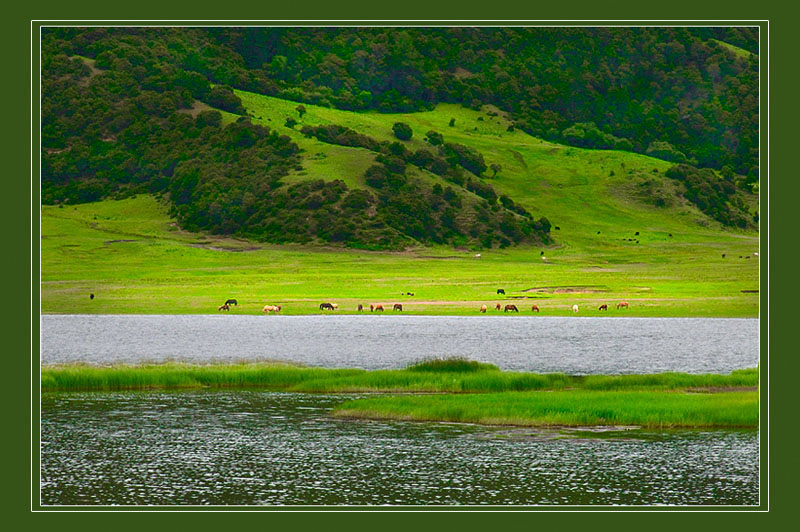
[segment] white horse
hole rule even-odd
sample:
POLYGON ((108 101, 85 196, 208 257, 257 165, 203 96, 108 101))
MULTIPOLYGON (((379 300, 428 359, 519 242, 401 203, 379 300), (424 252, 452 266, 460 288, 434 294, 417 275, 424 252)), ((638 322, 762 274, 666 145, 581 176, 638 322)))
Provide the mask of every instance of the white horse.
POLYGON ((579 312, 579 308, 577 304, 574 304, 572 307, 572 311, 575 313, 577 313, 579 312))

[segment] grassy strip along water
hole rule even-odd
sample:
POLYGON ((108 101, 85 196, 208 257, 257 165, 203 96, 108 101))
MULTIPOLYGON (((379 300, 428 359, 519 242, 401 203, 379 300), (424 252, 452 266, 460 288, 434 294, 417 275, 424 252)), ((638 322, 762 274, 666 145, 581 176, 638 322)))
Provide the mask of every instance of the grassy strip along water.
POLYGON ((737 370, 728 375, 668 373, 645 375, 589 376, 570 376, 560 373, 542 374, 522 372, 501 371, 494 365, 458 359, 438 360, 434 359, 417 363, 403 370, 328 369, 304 367, 278 363, 221 364, 199 365, 173 363, 146 365, 119 365, 106 367, 82 365, 43 366, 41 372, 41 391, 100 391, 183 388, 230 388, 257 387, 287 391, 310 392, 448 392, 481 393, 579 388, 590 390, 661 390, 695 388, 733 388, 758 386, 758 369, 737 370))
POLYGON ((696 427, 723 428, 758 426, 758 392, 702 393, 682 393, 678 391, 610 391, 562 390, 549 392, 530 392, 454 395, 427 395, 382 397, 354 400, 335 407, 334 414, 340 417, 363 419, 464 422, 496 425, 543 426, 632 425, 660 428, 696 427))
POLYGON ((153 365, 99 367, 86 365, 44 366, 41 371, 42 392, 136 390, 198 388, 256 388, 294 392, 352 393, 359 392, 402 393, 346 402, 336 408, 334 414, 341 417, 374 419, 431 420, 530 426, 631 424, 656 427, 756 427, 758 423, 758 369, 737 370, 728 375, 668 373, 640 375, 594 376, 569 376, 561 373, 543 374, 501 371, 494 365, 459 359, 431 359, 400 370, 323 369, 272 363, 195 365, 173 363, 153 365))

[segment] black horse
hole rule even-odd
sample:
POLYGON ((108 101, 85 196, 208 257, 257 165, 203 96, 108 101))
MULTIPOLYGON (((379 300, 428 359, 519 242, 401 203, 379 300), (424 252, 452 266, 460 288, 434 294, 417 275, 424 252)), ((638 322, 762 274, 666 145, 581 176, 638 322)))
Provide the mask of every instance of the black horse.
POLYGON ((505 293, 504 289, 497 289, 497 293, 498 295, 500 294, 505 295, 505 293))
POLYGON ((320 310, 334 310, 334 307, 329 303, 321 303, 319 307, 320 310))
POLYGON ((226 299, 225 305, 234 305, 238 306, 238 303, 236 299, 228 299, 227 301, 226 299))

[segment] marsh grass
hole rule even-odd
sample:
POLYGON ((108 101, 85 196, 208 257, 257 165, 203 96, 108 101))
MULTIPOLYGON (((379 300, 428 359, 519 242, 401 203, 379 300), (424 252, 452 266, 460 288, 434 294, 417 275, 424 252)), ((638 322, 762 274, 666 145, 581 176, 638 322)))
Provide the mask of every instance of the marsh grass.
POLYGON ((542 374, 523 372, 501 371, 495 366, 461 359, 441 361, 425 361, 402 370, 324 369, 275 363, 223 364, 199 365, 171 363, 144 365, 122 365, 106 367, 83 365, 42 366, 41 371, 41 391, 98 391, 189 388, 259 388, 305 392, 408 392, 489 393, 538 390, 584 389, 594 391, 625 390, 658 390, 754 387, 758 385, 758 369, 735 371, 728 375, 697 375, 678 373, 608 376, 570 376, 560 373, 542 374))
POLYGON ((369 398, 350 401, 334 408, 335 416, 348 418, 462 422, 497 425, 542 426, 632 425, 659 428, 698 427, 720 428, 758 427, 758 394, 754 392, 738 392, 711 394, 690 394, 682 392, 561 390, 549 392, 497 393, 490 394, 401 396, 369 398))

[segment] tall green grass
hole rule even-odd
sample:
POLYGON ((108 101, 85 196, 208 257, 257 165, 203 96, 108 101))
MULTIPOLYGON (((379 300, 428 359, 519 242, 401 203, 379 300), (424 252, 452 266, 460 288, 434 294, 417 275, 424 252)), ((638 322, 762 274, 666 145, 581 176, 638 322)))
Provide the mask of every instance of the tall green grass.
POLYGON ((496 366, 458 359, 446 361, 425 361, 403 370, 323 369, 272 363, 196 365, 185 364, 125 365, 102 367, 83 365, 43 366, 41 370, 41 391, 47 391, 167 389, 182 388, 260 388, 306 392, 420 392, 487 393, 539 390, 559 390, 569 388, 592 390, 669 390, 673 389, 751 387, 758 386, 758 369, 736 371, 728 375, 694 375, 678 373, 666 373, 646 375, 596 376, 570 376, 558 373, 542 374, 523 372, 500 371, 496 366))
POLYGON ((460 395, 395 396, 361 399, 347 402, 335 408, 334 415, 345 418, 464 422, 496 425, 541 426, 632 425, 663 428, 692 427, 758 427, 758 394, 754 392, 740 392, 709 394, 691 394, 680 392, 561 390, 563 391, 460 395))

